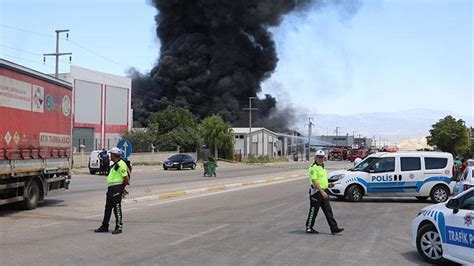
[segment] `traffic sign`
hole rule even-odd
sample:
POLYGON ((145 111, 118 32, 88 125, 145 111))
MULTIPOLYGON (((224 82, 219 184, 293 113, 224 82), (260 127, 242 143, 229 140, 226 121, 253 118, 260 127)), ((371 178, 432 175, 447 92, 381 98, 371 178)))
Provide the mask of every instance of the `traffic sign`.
POLYGON ((123 139, 119 141, 117 145, 118 148, 121 149, 124 157, 127 158, 131 155, 132 151, 132 144, 127 140, 123 139))

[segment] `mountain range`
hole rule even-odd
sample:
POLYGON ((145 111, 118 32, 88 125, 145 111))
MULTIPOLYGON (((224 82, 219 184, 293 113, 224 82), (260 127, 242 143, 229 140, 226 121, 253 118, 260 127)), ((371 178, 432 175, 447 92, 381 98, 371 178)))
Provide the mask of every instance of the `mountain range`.
MULTIPOLYGON (((316 114, 313 118, 314 127, 313 128, 313 135, 335 135, 336 127, 339 127, 338 131, 338 135, 352 135, 354 130, 356 138, 360 134, 363 136, 380 138, 392 141, 396 141, 421 138, 429 135, 429 131, 436 122, 448 115, 450 115, 457 119, 463 119, 467 126, 474 126, 474 116, 464 116, 455 114, 449 111, 422 109, 412 109, 398 112, 383 112, 365 113, 350 115, 322 114, 316 114)), ((308 123, 308 116, 302 115, 297 115, 297 125, 303 125, 308 123)), ((309 127, 297 127, 305 136, 309 127)))

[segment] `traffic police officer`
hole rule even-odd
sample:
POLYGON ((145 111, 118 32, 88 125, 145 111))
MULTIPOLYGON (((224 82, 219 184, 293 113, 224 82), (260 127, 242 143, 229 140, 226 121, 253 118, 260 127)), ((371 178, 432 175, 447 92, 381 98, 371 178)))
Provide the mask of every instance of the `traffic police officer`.
POLYGON ((121 159, 122 151, 118 148, 112 148, 109 152, 111 155, 111 159, 114 163, 111 167, 107 178, 107 182, 108 188, 106 196, 106 202, 103 221, 101 226, 94 231, 97 233, 104 232, 108 232, 109 223, 111 215, 113 209, 116 221, 116 225, 115 229, 111 234, 118 234, 122 233, 122 217, 121 202, 124 190, 129 181, 128 168, 125 162, 121 159))
POLYGON ((332 234, 336 234, 341 232, 345 229, 338 227, 337 223, 333 216, 332 208, 331 208, 328 194, 326 192, 329 186, 327 174, 327 171, 324 167, 324 159, 325 155, 322 150, 318 150, 315 155, 315 159, 314 163, 310 166, 309 170, 310 196, 310 207, 306 224, 306 233, 316 234, 320 233, 313 229, 314 223, 320 207, 321 207, 323 211, 327 221, 330 227, 332 234))

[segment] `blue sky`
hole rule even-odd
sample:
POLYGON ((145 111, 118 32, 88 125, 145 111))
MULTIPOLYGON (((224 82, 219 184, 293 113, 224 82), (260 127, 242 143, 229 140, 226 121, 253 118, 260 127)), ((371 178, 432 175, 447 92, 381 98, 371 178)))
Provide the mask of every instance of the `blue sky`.
MULTIPOLYGON (((298 14, 287 17, 281 27, 272 29, 276 42, 280 60, 273 76, 263 84, 264 92, 274 93, 283 105, 292 105, 306 113, 354 114, 424 108, 447 111, 464 116, 474 116, 473 69, 473 17, 474 1, 466 0, 372 0, 362 2, 360 9, 352 17, 342 16, 334 7, 308 11, 306 15, 298 14)), ((45 0, 41 1, 25 0, 2 0, 0 8, 0 57, 46 72, 54 72, 54 58, 48 58, 44 66, 41 54, 53 52, 55 46, 54 29, 70 28, 70 42, 61 39, 61 52, 73 52, 72 63, 79 66, 122 75, 128 67, 135 67, 142 71, 148 70, 155 64, 159 54, 159 42, 156 37, 154 19, 155 9, 144 0, 81 0, 45 0)), ((65 72, 69 70, 68 58, 63 56, 60 71, 65 72)))

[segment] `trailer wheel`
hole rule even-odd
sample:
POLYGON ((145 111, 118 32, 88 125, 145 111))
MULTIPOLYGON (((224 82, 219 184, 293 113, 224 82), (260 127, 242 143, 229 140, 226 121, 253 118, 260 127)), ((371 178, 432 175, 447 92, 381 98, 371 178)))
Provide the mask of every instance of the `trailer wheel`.
POLYGON ((38 205, 40 197, 40 189, 37 181, 35 180, 30 181, 24 190, 24 199, 25 200, 20 203, 21 208, 25 209, 26 210, 30 210, 35 209, 38 205))

